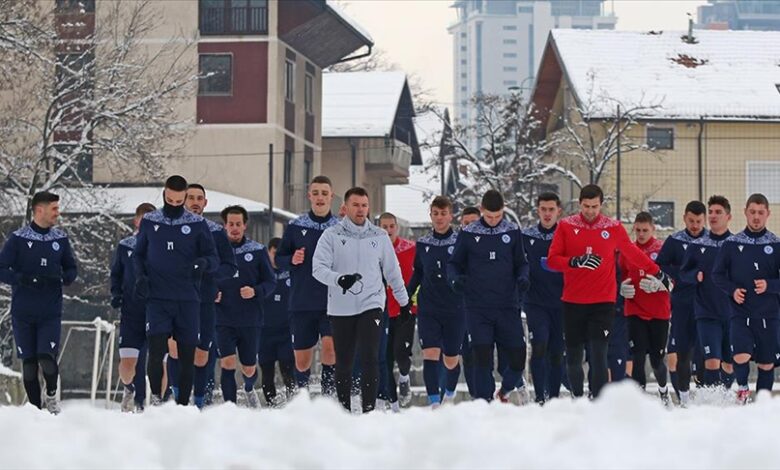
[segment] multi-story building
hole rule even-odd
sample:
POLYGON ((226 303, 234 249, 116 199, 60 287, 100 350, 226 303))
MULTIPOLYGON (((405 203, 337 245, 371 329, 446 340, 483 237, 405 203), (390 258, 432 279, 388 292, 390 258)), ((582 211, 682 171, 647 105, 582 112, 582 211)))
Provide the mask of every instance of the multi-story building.
POLYGON ((780 30, 780 1, 774 0, 709 0, 708 4, 699 6, 697 10, 698 27, 707 29, 756 30, 780 30))
POLYGON ((453 5, 458 11, 458 21, 448 28, 453 37, 454 109, 454 121, 460 123, 473 122, 475 110, 470 104, 470 99, 477 94, 505 94, 510 90, 530 90, 550 30, 554 28, 599 29, 614 29, 617 18, 604 10, 603 0, 511 0, 507 1, 487 0, 458 0, 453 5))

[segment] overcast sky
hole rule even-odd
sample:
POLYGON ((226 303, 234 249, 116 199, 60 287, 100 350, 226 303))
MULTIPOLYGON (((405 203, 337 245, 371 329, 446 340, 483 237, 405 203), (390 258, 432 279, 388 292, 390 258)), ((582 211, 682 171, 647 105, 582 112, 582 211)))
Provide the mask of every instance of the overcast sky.
MULTIPOLYGON (((456 14, 451 0, 350 0, 341 3, 347 14, 361 24, 372 36, 377 47, 385 51, 389 60, 397 64, 407 73, 414 73, 420 76, 425 86, 433 92, 434 99, 443 104, 452 103, 452 41, 446 27, 456 21, 456 14)), ((613 11, 618 18, 616 29, 645 31, 652 30, 687 30, 687 12, 695 15, 697 6, 707 2, 702 0, 609 0, 604 4, 607 11, 613 11)))

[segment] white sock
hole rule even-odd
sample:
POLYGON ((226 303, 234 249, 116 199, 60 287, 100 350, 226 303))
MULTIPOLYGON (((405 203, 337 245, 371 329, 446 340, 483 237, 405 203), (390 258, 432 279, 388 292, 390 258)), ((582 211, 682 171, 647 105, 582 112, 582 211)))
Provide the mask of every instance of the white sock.
POLYGON ((667 393, 667 386, 662 386, 664 387, 659 387, 659 393, 663 394, 667 393))
POLYGON ((399 383, 405 383, 410 381, 410 376, 408 375, 400 375, 399 378, 399 383))

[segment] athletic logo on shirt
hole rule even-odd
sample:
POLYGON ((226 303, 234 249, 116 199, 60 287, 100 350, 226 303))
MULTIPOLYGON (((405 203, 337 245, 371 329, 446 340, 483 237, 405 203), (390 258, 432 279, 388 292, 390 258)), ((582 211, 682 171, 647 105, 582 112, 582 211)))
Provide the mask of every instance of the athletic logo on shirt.
POLYGON ((610 238, 610 235, 608 231, 605 230, 601 232, 601 235, 604 240, 605 238, 605 240, 610 238))
POLYGON ((159 225, 154 225, 153 227, 155 232, 157 232, 159 228, 159 225))
POLYGON ((56 345, 56 343, 54 342, 50 342, 51 349, 54 349, 56 345))
POLYGON ((31 249, 33 245, 33 242, 32 241, 28 241, 27 243, 28 247, 29 248, 31 249))
POLYGON ((181 228, 181 232, 185 235, 187 235, 191 233, 191 228, 187 225, 183 225, 181 228))
POLYGON ((475 242, 479 243, 481 237, 480 236, 476 236, 474 237, 475 241, 475 242))
POLYGON ((609 330, 603 330, 605 338, 606 337, 610 336, 609 335, 609 330))
POLYGON ((744 248, 744 246, 743 245, 739 245, 738 248, 740 252, 742 252, 744 248))
POLYGON ((701 253, 703 253, 707 250, 705 249, 707 248, 703 247, 701 248, 700 249, 701 253))
POLYGON ((574 230, 575 235, 576 235, 578 234, 580 230, 576 228, 574 230))
POLYGON ((535 241, 536 240, 532 239, 530 240, 529 241, 531 246, 533 246, 535 242, 535 241))
POLYGON ((764 247, 764 252, 769 255, 771 255, 773 252, 773 247, 768 245, 764 247))
POLYGON ((341 239, 341 242, 344 247, 346 243, 346 240, 345 239, 341 239))
POLYGON ((377 326, 381 325, 380 324, 380 320, 379 319, 375 319, 374 321, 377 326))
POLYGON ((17 347, 18 351, 20 355, 23 354, 23 351, 21 347, 17 347))
POLYGON ((128 250, 127 254, 129 258, 130 256, 131 258, 131 256, 133 252, 132 250, 128 250))
POLYGON ((55 251, 59 251, 60 247, 59 243, 55 241, 55 242, 52 243, 52 249, 55 251))
POLYGON ((502 241, 506 244, 509 244, 511 240, 511 238, 508 234, 504 234, 502 237, 502 241))
POLYGON ((301 232, 302 236, 306 236, 307 232, 307 229, 302 229, 301 232))
POLYGON ((688 244, 684 244, 682 245, 684 250, 687 250, 688 244))
POLYGON ((431 248, 427 246, 426 245, 425 250, 426 253, 429 252, 429 248, 431 248))
POLYGON ((253 259, 253 255, 250 253, 246 253, 244 257, 245 261, 247 262, 251 262, 253 259))

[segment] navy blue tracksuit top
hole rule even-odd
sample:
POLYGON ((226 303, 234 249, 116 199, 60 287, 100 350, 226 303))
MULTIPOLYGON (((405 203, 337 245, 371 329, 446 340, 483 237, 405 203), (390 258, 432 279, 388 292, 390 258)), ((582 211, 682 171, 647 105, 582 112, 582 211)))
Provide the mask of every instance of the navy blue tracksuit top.
POLYGON ((219 261, 219 267, 215 274, 205 274, 201 283, 201 302, 205 303, 210 302, 214 302, 218 291, 217 283, 222 280, 229 279, 235 275, 237 268, 235 256, 233 250, 223 226, 208 219, 204 219, 208 226, 214 241, 217 254, 219 261))
POLYGON ((220 326, 243 327, 260 327, 263 323, 263 304, 266 297, 273 294, 276 284, 276 277, 271 266, 266 248, 258 242, 246 238, 239 243, 232 244, 238 266, 237 275, 218 283, 221 294, 221 300, 217 305, 217 319, 216 324, 220 326), (240 294, 240 289, 247 286, 255 289, 255 297, 248 299, 243 299, 240 294))
POLYGON ((117 246, 110 268, 110 288, 112 297, 121 299, 121 314, 123 318, 141 319, 145 321, 145 313, 146 301, 139 299, 134 295, 135 283, 136 280, 132 258, 136 246, 137 238, 135 234, 121 240, 117 246))
POLYGON ((291 286, 290 272, 278 269, 274 269, 276 281, 276 286, 272 294, 268 296, 264 299, 263 310, 263 327, 269 329, 289 329, 290 323, 289 302, 289 298, 291 286))
POLYGON ((524 303, 532 305, 545 306, 555 305, 562 309, 561 299, 563 288, 563 273, 551 271, 543 265, 542 258, 546 259, 557 224, 550 229, 546 229, 538 224, 522 230, 523 240, 523 245, 529 265, 530 287, 524 298, 524 303))
POLYGON ((694 314, 696 319, 703 318, 722 320, 728 320, 732 314, 731 304, 729 298, 714 282, 712 274, 716 258, 720 248, 727 238, 731 236, 731 232, 727 230, 724 234, 718 235, 709 233, 694 240, 693 244, 688 247, 683 263, 680 269, 680 277, 684 282, 696 284, 696 294, 694 304, 694 314), (703 272, 703 282, 697 282, 697 272, 703 272))
POLYGON ((703 230, 697 237, 692 236, 687 230, 681 230, 667 237, 655 261, 663 271, 673 279, 674 283, 674 287, 671 293, 671 303, 673 312, 687 311, 692 314, 696 292, 697 283, 692 283, 684 281, 680 276, 680 271, 687 249, 698 239, 707 234, 707 230, 703 230))
POLYGON ((419 311, 453 314, 461 310, 462 300, 461 295, 454 293, 451 288, 447 278, 447 264, 453 252, 458 235, 450 228, 445 234, 439 234, 434 231, 418 239, 416 245, 413 274, 407 287, 410 299, 419 286, 420 290, 417 297, 419 311))

